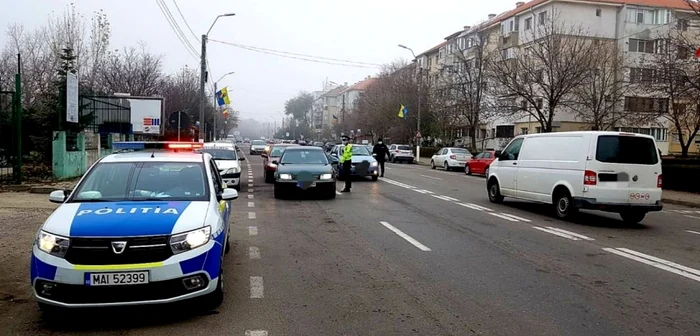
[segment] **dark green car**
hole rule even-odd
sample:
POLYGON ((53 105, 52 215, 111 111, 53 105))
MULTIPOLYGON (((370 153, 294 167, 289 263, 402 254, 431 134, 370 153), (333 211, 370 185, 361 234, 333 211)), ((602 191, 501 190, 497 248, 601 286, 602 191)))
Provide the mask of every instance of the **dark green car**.
POLYGON ((323 198, 331 199, 336 197, 337 160, 328 156, 322 148, 307 146, 297 146, 293 147, 287 147, 277 163, 277 170, 275 174, 274 197, 278 199, 282 198, 294 192, 314 191, 320 193, 323 198))

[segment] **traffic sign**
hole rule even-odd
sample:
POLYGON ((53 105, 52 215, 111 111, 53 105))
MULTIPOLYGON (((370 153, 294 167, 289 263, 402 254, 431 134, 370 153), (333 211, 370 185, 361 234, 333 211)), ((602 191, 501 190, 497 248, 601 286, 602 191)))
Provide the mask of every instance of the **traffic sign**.
POLYGON ((417 138, 421 138, 422 137, 421 132, 417 132, 416 137, 417 138))

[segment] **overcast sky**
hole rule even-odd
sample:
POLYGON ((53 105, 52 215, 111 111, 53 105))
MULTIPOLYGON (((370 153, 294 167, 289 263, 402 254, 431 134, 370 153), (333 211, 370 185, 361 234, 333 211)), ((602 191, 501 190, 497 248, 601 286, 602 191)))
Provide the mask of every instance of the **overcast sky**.
MULTIPOLYGON (((400 58, 411 59, 410 52, 396 46, 402 43, 414 49, 417 54, 443 41, 445 37, 467 25, 473 25, 486 19, 489 13, 496 14, 515 7, 515 0, 440 0, 412 2, 403 0, 357 0, 349 1, 315 0, 163 0, 198 53, 200 46, 178 13, 175 4, 181 9, 188 24, 198 36, 204 34, 218 14, 233 12, 235 17, 221 18, 210 33, 209 38, 247 46, 365 63, 384 64, 400 58)), ((239 110, 242 118, 254 118, 262 122, 280 120, 285 101, 302 90, 313 91, 320 90, 324 80, 351 84, 376 73, 379 69, 332 65, 277 56, 247 50, 210 41, 208 48, 212 77, 216 80, 227 72, 237 72, 219 82, 219 87, 228 86, 234 109, 239 110)), ((78 11, 88 16, 94 11, 104 9, 112 26, 112 48, 118 48, 144 41, 152 52, 164 55, 165 72, 174 72, 185 64, 198 67, 198 60, 189 54, 168 23, 155 0, 0 0, 0 26, 19 21, 28 29, 44 24, 51 12, 63 12, 68 4, 74 3, 78 11)), ((0 45, 4 45, 8 39, 2 33, 0 45)))

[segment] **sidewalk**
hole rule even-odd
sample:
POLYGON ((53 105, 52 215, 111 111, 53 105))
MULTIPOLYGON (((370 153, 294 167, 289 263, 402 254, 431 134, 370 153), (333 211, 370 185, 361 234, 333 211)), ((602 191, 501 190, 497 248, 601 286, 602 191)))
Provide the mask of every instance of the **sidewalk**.
POLYGON ((0 192, 26 192, 38 194, 49 194, 55 190, 70 190, 74 187, 78 180, 76 178, 75 180, 71 180, 48 183, 32 183, 17 185, 4 185, 0 186, 0 192))
MULTIPOLYGON (((695 207, 700 208, 700 194, 685 192, 669 190, 663 190, 662 198, 662 202, 667 204, 671 204, 691 207, 695 207)), ((425 166, 430 166, 430 158, 421 158, 421 162, 413 161, 417 164, 425 166)))

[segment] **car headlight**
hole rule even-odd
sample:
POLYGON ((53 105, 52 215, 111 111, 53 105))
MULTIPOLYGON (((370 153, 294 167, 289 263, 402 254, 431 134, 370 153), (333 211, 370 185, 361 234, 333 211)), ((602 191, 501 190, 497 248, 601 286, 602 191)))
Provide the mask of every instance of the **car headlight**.
POLYGON ((211 230, 211 226, 206 226, 206 227, 199 229, 180 234, 174 235, 170 238, 170 245, 172 250, 174 254, 177 254, 191 250, 204 245, 210 240, 211 230))
POLYGON ((332 179, 332 174, 328 173, 324 174, 321 174, 320 177, 321 180, 328 180, 332 179))
POLYGON ((372 167, 376 167, 378 166, 378 162, 374 161, 376 162, 373 162, 369 165, 372 167))
POLYGON ((239 168, 235 167, 233 167, 228 169, 227 169, 222 172, 222 175, 230 174, 234 174, 239 172, 239 168))
POLYGON ((291 174, 280 174, 279 177, 282 180, 291 180, 292 178, 291 174))
POLYGON ((59 236, 48 233, 44 231, 40 231, 36 239, 36 244, 40 250, 55 256, 62 258, 64 257, 68 249, 70 242, 69 238, 59 236))

